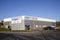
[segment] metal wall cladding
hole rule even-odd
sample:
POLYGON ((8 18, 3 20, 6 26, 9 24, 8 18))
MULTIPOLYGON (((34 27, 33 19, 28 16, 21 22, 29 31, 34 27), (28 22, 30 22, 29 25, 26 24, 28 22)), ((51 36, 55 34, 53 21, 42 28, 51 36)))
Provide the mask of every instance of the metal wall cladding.
POLYGON ((12 30, 25 30, 24 22, 23 19, 21 23, 10 24, 13 26, 11 26, 12 30))
POLYGON ((11 21, 7 22, 4 22, 4 25, 9 25, 11 28, 11 30, 25 30, 25 25, 30 25, 30 30, 33 29, 42 29, 43 24, 44 25, 48 26, 52 26, 52 25, 56 26, 56 23, 54 22, 47 22, 43 21, 31 20, 21 20, 21 23, 18 23, 12 24, 11 21))
MULTIPOLYGON (((23 19, 21 22, 22 23, 13 23, 12 25, 11 21, 7 22, 4 22, 4 25, 6 25, 10 26, 11 30, 25 30, 24 21, 23 19)), ((7 28, 8 28, 8 27, 7 26, 7 28)))
POLYGON ((25 25, 30 25, 30 29, 35 29, 33 28, 38 29, 42 29, 43 24, 44 25, 48 26, 52 26, 52 25, 56 26, 56 23, 54 22, 47 22, 43 21, 31 20, 25 20, 25 25))

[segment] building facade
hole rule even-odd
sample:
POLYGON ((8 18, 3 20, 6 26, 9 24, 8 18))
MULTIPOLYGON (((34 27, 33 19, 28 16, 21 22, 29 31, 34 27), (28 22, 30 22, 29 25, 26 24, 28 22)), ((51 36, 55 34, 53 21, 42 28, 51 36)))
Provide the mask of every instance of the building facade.
POLYGON ((42 27, 51 26, 56 26, 56 20, 47 19, 38 17, 28 16, 20 16, 11 18, 6 18, 2 21, 4 21, 4 24, 6 28, 10 28, 12 30, 33 30, 31 29, 35 30, 36 28, 36 30, 44 28, 42 27))

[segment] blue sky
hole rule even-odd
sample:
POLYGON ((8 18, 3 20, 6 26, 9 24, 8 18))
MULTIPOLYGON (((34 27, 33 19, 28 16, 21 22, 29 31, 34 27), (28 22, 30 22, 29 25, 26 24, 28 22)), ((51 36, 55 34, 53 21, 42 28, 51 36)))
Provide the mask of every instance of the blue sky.
POLYGON ((54 19, 58 21, 60 21, 60 0, 0 0, 0 20, 4 19, 5 18, 13 17, 22 15, 35 16, 43 18, 54 19))

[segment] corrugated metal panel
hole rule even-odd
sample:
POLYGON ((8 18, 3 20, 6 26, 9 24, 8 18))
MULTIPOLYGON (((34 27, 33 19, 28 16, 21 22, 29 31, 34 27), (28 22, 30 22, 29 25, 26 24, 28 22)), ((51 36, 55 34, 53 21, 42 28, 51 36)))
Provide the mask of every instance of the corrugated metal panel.
POLYGON ((43 25, 50 26, 55 25, 53 26, 57 26, 55 24, 55 22, 50 22, 38 21, 29 20, 25 20, 25 25, 30 25, 30 29, 35 29, 33 28, 40 29, 41 29, 43 25), (37 24, 38 27, 36 27, 37 24))

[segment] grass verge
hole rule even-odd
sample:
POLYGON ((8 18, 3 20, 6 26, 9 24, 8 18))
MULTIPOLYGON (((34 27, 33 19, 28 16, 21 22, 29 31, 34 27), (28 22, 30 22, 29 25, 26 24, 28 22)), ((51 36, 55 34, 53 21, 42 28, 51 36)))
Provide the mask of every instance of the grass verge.
POLYGON ((0 28, 0 32, 30 32, 30 30, 9 30, 4 28, 0 28))

